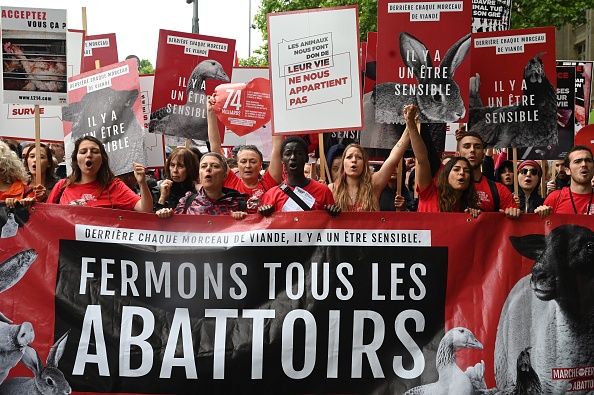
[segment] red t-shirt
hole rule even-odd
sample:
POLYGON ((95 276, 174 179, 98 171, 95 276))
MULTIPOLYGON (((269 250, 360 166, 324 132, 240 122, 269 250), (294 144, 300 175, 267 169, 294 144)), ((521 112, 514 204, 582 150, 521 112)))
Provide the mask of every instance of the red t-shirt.
POLYGON ((439 212, 438 205, 438 192, 437 187, 433 179, 430 184, 422 190, 416 189, 419 195, 419 199, 418 203, 417 212, 439 212))
MULTIPOLYGON (((314 210, 324 210, 325 205, 333 205, 335 202, 331 191, 327 186, 314 180, 310 180, 309 184, 301 188, 308 193, 316 200, 311 209, 314 210)), ((293 210, 283 209, 289 198, 287 194, 280 189, 280 187, 276 186, 265 193, 262 199, 264 205, 271 205, 274 207, 274 211, 295 211, 293 210)), ((292 191, 296 188, 287 184, 292 191)))
MULTIPOLYGON (((419 200, 417 210, 417 212, 439 212, 438 203, 438 190, 434 180, 423 190, 419 192, 419 200)), ((454 208, 454 212, 460 212, 460 205, 458 202, 454 208)))
POLYGON ((569 187, 565 187, 560 190, 556 190, 547 196, 543 204, 553 208, 553 213, 570 214, 576 214, 576 209, 578 214, 583 214, 594 215, 594 201, 592 201, 592 193, 582 194, 575 193, 569 194, 570 191, 569 187), (572 202, 571 197, 573 197, 573 205, 572 202), (575 210, 573 209, 575 204, 575 210), (589 204, 589 210, 587 209, 589 204))
MULTIPOLYGON (((486 177, 482 176, 480 182, 475 182, 475 186, 479 198, 480 208, 483 212, 494 212, 494 203, 489 183, 486 177)), ((515 208, 519 208, 515 202, 511 193, 503 184, 497 182, 495 183, 500 199, 500 209, 515 208)))
POLYGON ((249 196, 247 200, 247 213, 253 213, 257 212, 257 207, 262 204, 261 199, 265 192, 278 185, 267 170, 261 179, 259 179, 258 184, 253 188, 248 188, 243 182, 239 175, 229 171, 223 185, 225 187, 237 190, 242 194, 245 194, 249 196))
POLYGON ((47 203, 53 203, 75 205, 94 207, 111 208, 127 210, 133 210, 136 204, 140 200, 140 196, 136 195, 124 182, 117 178, 112 181, 112 182, 107 190, 104 190, 99 196, 100 185, 98 181, 82 184, 73 184, 65 188, 58 202, 58 196, 65 185, 66 179, 60 180, 52 190, 48 198, 47 203))

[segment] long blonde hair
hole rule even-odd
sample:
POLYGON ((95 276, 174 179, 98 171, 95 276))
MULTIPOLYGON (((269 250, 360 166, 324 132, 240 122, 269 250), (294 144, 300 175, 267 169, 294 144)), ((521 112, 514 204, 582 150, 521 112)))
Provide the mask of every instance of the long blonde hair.
POLYGON ((352 143, 347 146, 342 154, 338 179, 334 181, 334 185, 333 194, 336 205, 344 211, 349 211, 353 209, 361 211, 379 211, 379 204, 378 199, 373 190, 372 178, 372 174, 369 168, 369 159, 366 152, 363 147, 358 144, 352 143), (350 148, 355 148, 360 151, 363 158, 364 164, 362 173, 358 178, 358 190, 357 195, 354 201, 349 196, 344 167, 344 161, 347 153, 350 148))

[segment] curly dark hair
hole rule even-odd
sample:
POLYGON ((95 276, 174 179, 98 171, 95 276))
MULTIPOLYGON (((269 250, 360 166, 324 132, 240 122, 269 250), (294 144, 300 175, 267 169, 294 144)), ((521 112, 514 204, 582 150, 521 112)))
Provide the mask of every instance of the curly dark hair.
POLYGON ((459 201, 457 199, 453 189, 449 182, 449 175, 453 168, 458 162, 463 161, 467 164, 468 168, 473 169, 470 163, 465 157, 455 157, 445 164, 437 179, 438 199, 438 206, 439 212, 454 212, 456 204, 460 202, 460 211, 463 211, 467 208, 479 208, 479 200, 471 170, 471 174, 468 188, 463 191, 459 201))

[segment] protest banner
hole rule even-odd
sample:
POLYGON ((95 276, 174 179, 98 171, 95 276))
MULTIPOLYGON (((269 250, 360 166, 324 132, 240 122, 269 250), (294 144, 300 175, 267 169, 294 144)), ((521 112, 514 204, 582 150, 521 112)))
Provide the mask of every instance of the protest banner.
POLYGON ((67 103, 66 84, 67 75, 66 58, 67 51, 66 46, 67 20, 65 10, 14 7, 9 6, 0 6, 2 31, 3 95, 3 103, 9 103, 43 105, 63 105, 67 103))
POLYGON ((92 35, 85 36, 84 57, 83 68, 82 72, 88 72, 96 69, 96 61, 99 61, 100 68, 115 63, 119 62, 117 48, 116 33, 108 33, 110 34, 92 35))
POLYGON ((487 145, 498 148, 515 147, 546 146, 554 145, 558 143, 557 123, 555 51, 555 27, 545 27, 498 32, 477 33, 472 36, 472 76, 470 97, 469 130, 479 133, 487 145))
POLYGON ((472 0, 472 33, 483 32, 510 30, 510 20, 512 0, 472 0))
POLYGON ((361 102, 361 78, 359 60, 358 6, 339 7, 267 14, 268 27, 270 78, 272 89, 272 124, 274 134, 296 134, 330 132, 344 130, 360 130, 363 126, 363 120, 361 102))
MULTIPOLYGON (((594 361, 591 338, 593 233, 590 219, 580 215, 553 215, 545 221, 531 214, 514 221, 505 220, 500 213, 484 213, 476 220, 463 214, 419 213, 344 213, 333 219, 323 212, 276 213, 270 218, 253 215, 240 222, 224 216, 175 216, 165 221, 149 214, 82 207, 37 204, 28 216, 16 213, 21 226, 15 236, 3 239, 0 258, 7 270, 0 271, 0 310, 27 334, 22 340, 45 360, 51 347, 67 333, 58 367, 74 393, 169 394, 173 393, 278 394, 400 394, 424 384, 438 385, 455 377, 467 386, 472 385, 463 370, 484 374, 485 387, 504 390, 521 381, 527 367, 536 372, 544 394, 561 393, 570 385, 576 395, 591 391, 594 361), (581 310, 563 322, 563 297, 581 310), (556 273, 556 287, 546 286, 547 277, 556 273), (522 366, 516 361, 532 346, 522 366), (570 325, 584 324, 578 333, 570 325), (450 374, 439 371, 447 364, 450 374)), ((11 378, 33 376, 25 366, 3 366, 11 378)), ((0 204, 0 228, 6 223, 7 208, 0 204)), ((465 394, 457 387, 445 393, 465 394)))
MULTIPOLYGON (((0 104, 0 134, 4 137, 20 140, 35 140, 35 126, 34 105, 20 104, 0 104)), ((58 142, 63 143, 64 137, 61 119, 61 108, 57 106, 48 106, 40 105, 40 124, 41 140, 45 141, 58 142)), ((67 35, 67 77, 79 74, 81 69, 84 32, 79 30, 68 30, 67 35)), ((2 79, 0 79, 0 84, 2 84, 2 79)))
POLYGON ((207 97, 214 92, 214 88, 221 83, 230 82, 233 65, 235 46, 235 40, 166 30, 160 30, 155 72, 154 91, 151 109, 149 132, 200 140, 207 141, 207 120, 206 115, 207 97))
POLYGON ((111 170, 117 175, 132 172, 132 162, 147 164, 138 72, 136 59, 131 59, 69 78, 68 85, 69 105, 62 108, 62 119, 64 126, 65 149, 68 157, 72 152, 75 141, 83 136, 90 135, 96 138, 102 142, 109 157, 111 170))
POLYGON ((419 108, 419 123, 440 123, 465 121, 468 105, 468 87, 470 62, 465 60, 470 47, 471 1, 405 1, 379 0, 378 5, 377 75, 374 101, 370 103, 375 109, 375 121, 383 124, 404 123, 402 112, 403 107, 408 104, 416 104, 419 108))

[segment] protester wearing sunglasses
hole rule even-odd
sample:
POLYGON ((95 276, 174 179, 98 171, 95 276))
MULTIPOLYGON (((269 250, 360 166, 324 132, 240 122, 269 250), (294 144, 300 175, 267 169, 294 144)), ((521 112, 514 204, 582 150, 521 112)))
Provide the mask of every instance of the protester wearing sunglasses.
POLYGON ((514 196, 514 199, 523 213, 533 213, 535 209, 543 204, 544 198, 540 196, 539 190, 542 174, 541 166, 535 161, 531 160, 524 160, 518 166, 518 196, 514 196))

